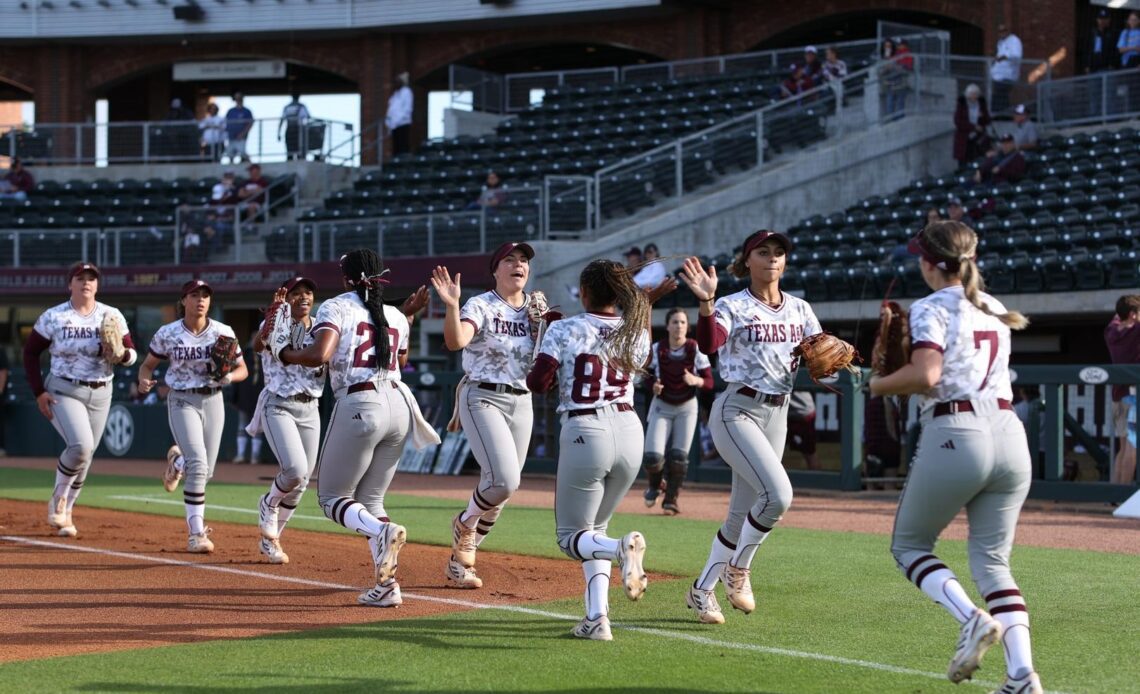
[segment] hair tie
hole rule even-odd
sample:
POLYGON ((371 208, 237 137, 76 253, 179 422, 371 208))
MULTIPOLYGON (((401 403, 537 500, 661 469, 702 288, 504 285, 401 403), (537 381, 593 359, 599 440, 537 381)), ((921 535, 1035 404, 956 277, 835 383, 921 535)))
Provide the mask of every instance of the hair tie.
POLYGON ((960 265, 968 261, 973 260, 972 256, 967 254, 963 254, 958 257, 958 261, 960 265))

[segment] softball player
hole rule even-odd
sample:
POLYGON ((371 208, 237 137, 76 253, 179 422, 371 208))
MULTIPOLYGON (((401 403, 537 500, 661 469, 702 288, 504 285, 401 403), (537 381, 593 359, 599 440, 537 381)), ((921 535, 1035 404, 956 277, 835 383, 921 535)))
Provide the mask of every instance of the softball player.
POLYGON ((714 538, 706 566, 686 595, 686 602, 704 623, 724 623, 724 618, 713 592, 718 579, 724 581, 726 596, 733 607, 749 614, 755 607, 749 570, 756 552, 792 502, 792 486, 781 463, 786 439, 788 405, 799 363, 791 353, 804 338, 822 331, 809 303, 780 291, 779 284, 792 244, 785 235, 761 229, 747 238, 731 270, 736 277, 750 277, 749 288, 716 300, 717 276, 715 266, 706 271, 695 257, 685 261, 681 276, 701 303, 696 341, 707 355, 719 350, 719 371, 728 387, 715 400, 708 420, 714 443, 733 471, 729 506, 726 520, 714 538))
POLYGON ((87 476, 94 453, 102 437, 109 412, 112 395, 113 363, 103 353, 99 334, 105 315, 110 314, 117 321, 126 351, 118 364, 132 365, 138 357, 120 310, 96 301, 100 274, 93 264, 80 262, 72 265, 67 272, 70 300, 46 310, 37 320, 23 350, 25 372, 40 411, 50 421, 67 445, 59 458, 52 496, 48 509, 48 522, 61 536, 74 537, 78 534, 72 516, 74 506, 87 476), (46 384, 40 372, 40 356, 46 349, 50 354, 50 370, 46 384))
POLYGON ((359 604, 392 608, 403 603, 396 575, 398 554, 406 541, 406 528, 391 521, 383 505, 385 495, 395 473, 404 444, 419 413, 413 397, 401 381, 400 371, 407 359, 410 320, 396 308, 383 304, 384 268, 380 257, 368 248, 349 252, 339 261, 346 288, 351 290, 322 303, 315 318, 314 343, 300 350, 285 348, 279 356, 284 363, 316 368, 327 363, 336 400, 319 458, 318 500, 328 519, 367 537, 374 561, 376 586, 358 596, 359 604))
POLYGON ((523 291, 529 277, 529 261, 535 256, 531 246, 524 243, 505 243, 492 255, 490 266, 496 289, 470 298, 460 310, 460 274, 452 279, 445 267, 436 267, 430 280, 445 307, 444 340, 449 350, 463 349, 462 365, 468 382, 457 394, 459 417, 482 473, 466 509, 454 518, 452 553, 444 574, 451 584, 466 588, 481 588, 482 582, 474 570, 476 549, 490 531, 511 495, 517 490, 530 441, 533 421, 532 397, 525 384, 534 351, 534 336, 528 314, 529 296, 523 291))
MULTIPOLYGON (((259 551, 275 564, 288 563, 289 558, 280 545, 280 536, 299 503, 317 463, 320 431, 319 400, 325 385, 325 365, 314 368, 298 365, 285 365, 265 352, 259 330, 253 341, 253 349, 261 355, 265 386, 249 429, 264 432, 268 443, 279 463, 280 469, 266 494, 259 499, 259 551)), ((292 320, 305 326, 304 348, 314 343, 311 312, 316 286, 313 280, 303 277, 294 277, 284 283, 277 295, 290 305, 292 320)))
POLYGON ((605 535, 612 514, 634 481, 643 449, 643 430, 634 409, 630 375, 645 365, 649 349, 649 303, 626 269, 613 261, 592 261, 580 274, 580 296, 587 313, 558 321, 547 330, 527 383, 533 392, 546 392, 558 381, 562 425, 556 483, 555 511, 558 543, 565 554, 582 562, 585 584, 586 617, 571 631, 574 637, 612 641, 608 612, 608 589, 613 559, 620 563, 624 591, 629 599, 638 600, 648 586, 643 566, 645 540, 640 532, 632 531, 618 540, 605 535), (614 311, 619 308, 624 312, 620 318, 614 311))
POLYGON ((651 346, 650 383, 655 396, 649 408, 643 463, 649 482, 644 498, 647 507, 653 507, 663 486, 666 494, 661 508, 668 514, 679 514, 677 499, 688 468, 689 451, 698 420, 697 389, 711 391, 714 384, 709 358, 700 352, 695 340, 687 338, 688 318, 684 308, 673 308, 666 315, 668 338, 651 346))
POLYGON ((1011 329, 1023 329, 1029 321, 985 293, 975 259, 978 238, 972 229, 958 221, 933 222, 909 243, 908 251, 920 255, 921 274, 934 293, 914 303, 909 311, 912 348, 910 363, 892 374, 870 380, 872 395, 923 394, 927 397, 921 409, 922 432, 896 516, 891 549, 898 566, 913 583, 962 624, 958 642, 947 677, 955 683, 971 678, 986 650, 1000 639, 1005 649, 1007 676, 1000 694, 1027 694, 1043 692, 1032 662, 1027 606, 1010 572, 1009 561, 1018 515, 1030 487, 1031 463, 1024 427, 1013 411, 1009 365, 1011 329), (969 525, 968 551, 971 573, 988 609, 979 609, 964 591, 955 574, 932 552, 939 535, 962 507, 966 508, 969 525))
POLYGON ((178 309, 182 319, 163 326, 153 336, 138 375, 139 393, 147 393, 158 383, 152 377, 154 370, 163 359, 171 361, 163 379, 171 389, 167 399, 168 420, 175 443, 168 453, 168 464, 163 476, 164 488, 173 492, 181 478, 185 477, 183 496, 189 534, 188 551, 192 553, 212 553, 215 545, 208 537, 211 532, 204 521, 206 483, 213 475, 223 432, 225 412, 221 390, 225 385, 245 379, 249 373, 239 351, 239 362, 232 372, 218 381, 208 375, 211 349, 220 336, 235 337, 232 327, 208 318, 212 300, 212 289, 206 281, 198 279, 189 281, 182 286, 178 309))

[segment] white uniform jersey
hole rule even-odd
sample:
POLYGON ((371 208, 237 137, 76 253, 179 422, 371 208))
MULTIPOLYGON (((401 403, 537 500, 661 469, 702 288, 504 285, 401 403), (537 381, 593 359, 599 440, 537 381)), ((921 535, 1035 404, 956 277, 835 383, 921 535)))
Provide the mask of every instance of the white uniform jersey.
POLYGON ((123 334, 127 334, 127 323, 119 310, 98 302, 89 314, 84 315, 76 311, 69 300, 45 311, 37 320, 34 326, 36 332, 51 342, 49 349, 51 357, 50 374, 81 381, 110 381, 113 374, 112 367, 100 354, 100 328, 105 315, 109 313, 115 317, 123 334))
POLYGON ((714 317, 717 324, 727 332, 727 339, 718 352, 718 368, 723 381, 751 387, 759 392, 771 394, 784 394, 792 392, 799 360, 791 354, 796 346, 805 338, 822 331, 814 312, 806 301, 783 292, 783 303, 775 309, 759 299, 748 288, 716 300, 714 317))
POLYGON ((378 336, 367 307, 355 292, 346 292, 322 303, 317 311, 313 333, 323 330, 335 330, 339 336, 338 345, 329 364, 331 384, 337 398, 344 397, 349 386, 364 382, 393 381, 401 380, 398 355, 408 350, 409 326, 407 319, 397 308, 386 305, 382 308, 389 326, 386 336, 378 336), (379 338, 389 340, 390 356, 388 364, 377 366, 374 341, 379 338))
MULTIPOLYGON (((943 355, 942 375, 927 397, 933 401, 1012 399, 1009 365, 1011 334, 1009 328, 997 318, 986 314, 972 305, 966 298, 961 284, 944 288, 915 302, 909 310, 912 349, 927 348, 935 349, 943 355)), ((980 300, 996 313, 1004 313, 1006 308, 989 294, 979 293, 980 300)))
POLYGON ((462 366, 470 380, 505 384, 526 390, 526 377, 530 367, 534 346, 534 335, 527 311, 528 296, 521 307, 516 309, 493 290, 469 299, 464 305, 460 313, 460 320, 474 326, 475 334, 463 351, 462 366))
MULTIPOLYGON (((558 412, 582 409, 593 409, 618 403, 633 404, 633 391, 630 374, 609 366, 608 349, 605 338, 621 326, 621 317, 584 313, 552 323, 544 335, 539 354, 545 354, 557 361, 560 402, 558 412)), ((635 354, 638 364, 644 363, 648 355, 650 343, 649 332, 644 330, 635 354)))
MULTIPOLYGON (((217 387, 217 383, 207 375, 210 364, 209 357, 213 346, 220 335, 237 339, 231 326, 207 318, 207 324, 204 330, 196 335, 187 328, 182 319, 162 326, 155 334, 149 345, 149 352, 159 358, 170 361, 164 376, 165 383, 174 390, 183 390, 206 387, 217 387)), ((240 346, 237 355, 241 356, 240 346)))
MULTIPOLYGON (((651 361, 649 369, 654 375, 659 381, 662 377, 659 360, 659 349, 660 343, 654 343, 651 348, 651 361)), ((708 357, 698 350, 695 355, 693 371, 694 375, 698 375, 700 371, 706 368, 711 368, 711 363, 708 357)), ((669 358, 675 360, 680 361, 685 358, 685 347, 683 343, 679 348, 669 350, 669 358)))
MULTIPOLYGON (((324 365, 315 369, 310 367, 294 364, 286 365, 271 357, 268 351, 262 351, 260 355, 265 383, 265 389, 278 396, 287 397, 303 393, 318 399, 323 392, 327 369, 324 365)), ((302 347, 308 347, 316 340, 312 328, 304 337, 302 347)), ((317 324, 314 319, 313 326, 317 324)))

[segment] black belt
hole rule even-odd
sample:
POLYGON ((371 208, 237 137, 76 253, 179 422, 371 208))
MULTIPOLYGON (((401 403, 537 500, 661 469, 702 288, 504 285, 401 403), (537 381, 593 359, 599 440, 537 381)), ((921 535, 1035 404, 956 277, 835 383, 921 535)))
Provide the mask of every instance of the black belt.
MULTIPOLYGON (((374 391, 378 390, 377 385, 373 382, 370 381, 353 384, 347 388, 347 394, 351 394, 364 391, 374 391)), ((398 388, 395 381, 387 381, 393 389, 398 388)))
POLYGON ((94 389, 101 388, 108 385, 110 381, 85 381, 62 376, 57 376, 61 379, 77 385, 92 388, 94 389))
POLYGON ((529 391, 524 389, 516 388, 507 384, 490 383, 486 382, 482 382, 477 385, 478 388, 493 391, 499 393, 507 393, 515 395, 528 395, 529 391))
MULTIPOLYGON (((973 412, 974 408, 970 400, 954 401, 940 402, 936 403, 933 409, 933 417, 938 417, 966 412, 973 412)), ((1006 410, 1013 410, 1013 406, 1010 400, 998 399, 996 401, 999 409, 1006 410)))
POLYGON ((289 401, 294 401, 302 403, 307 403, 318 399, 318 398, 307 393, 302 392, 287 396, 277 395, 278 399, 289 401))
POLYGON ((758 401, 762 403, 778 406, 782 406, 788 399, 788 394, 773 394, 761 393, 750 387, 746 386, 742 386, 735 392, 746 397, 755 399, 759 396, 758 401))
POLYGON ((221 388, 209 387, 196 387, 198 388, 180 389, 176 389, 175 392, 184 393, 190 393, 202 395, 212 395, 218 392, 221 388))
MULTIPOLYGON (((585 409, 571 410, 567 411, 567 416, 572 418, 573 417, 592 415, 597 415, 602 408, 598 408, 594 409, 585 409)), ((618 403, 613 407, 620 412, 629 412, 635 410, 632 405, 625 403, 618 403)))

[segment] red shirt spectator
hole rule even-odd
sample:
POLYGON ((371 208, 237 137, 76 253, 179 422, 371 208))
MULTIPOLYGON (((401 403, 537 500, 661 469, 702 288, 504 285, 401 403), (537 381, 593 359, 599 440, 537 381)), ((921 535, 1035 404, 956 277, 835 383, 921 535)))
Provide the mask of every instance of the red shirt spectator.
POLYGON ((32 192, 35 187, 34 177, 24 168, 19 158, 13 158, 11 166, 0 187, 0 197, 11 197, 22 200, 26 198, 28 193, 32 192))

